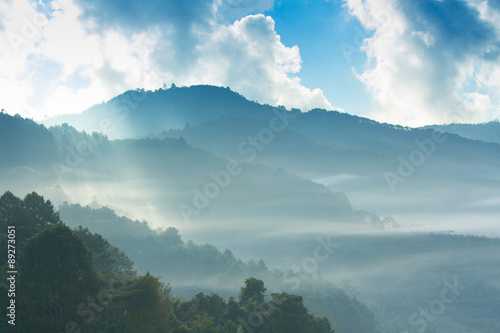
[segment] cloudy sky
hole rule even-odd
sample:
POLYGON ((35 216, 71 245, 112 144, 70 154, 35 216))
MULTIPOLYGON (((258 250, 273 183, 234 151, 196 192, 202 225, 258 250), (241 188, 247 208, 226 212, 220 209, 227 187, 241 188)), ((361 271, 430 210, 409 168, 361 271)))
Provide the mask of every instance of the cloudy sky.
POLYGON ((470 0, 215 0, 53 0, 26 1, 20 0, 0 0, 0 107, 12 114, 16 113, 36 119, 58 114, 79 112, 92 105, 109 99, 125 90, 138 88, 153 89, 172 85, 212 84, 231 87, 251 100, 307 110, 316 107, 341 110, 385 122, 416 126, 433 123, 489 121, 500 117, 500 1, 470 0))

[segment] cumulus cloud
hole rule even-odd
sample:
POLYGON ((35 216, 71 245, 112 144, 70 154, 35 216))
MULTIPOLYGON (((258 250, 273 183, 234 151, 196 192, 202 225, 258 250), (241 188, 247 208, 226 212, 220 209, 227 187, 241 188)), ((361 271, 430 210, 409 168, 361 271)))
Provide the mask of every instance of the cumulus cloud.
POLYGON ((362 48, 368 57, 365 70, 359 74, 359 78, 371 93, 376 103, 376 108, 371 116, 378 120, 409 125, 450 122, 478 122, 490 120, 499 116, 498 101, 500 43, 498 13, 487 1, 438 0, 407 1, 401 0, 346 0, 345 3, 350 12, 366 29, 371 31, 371 36, 365 39, 362 48))
POLYGON ((226 23, 230 23, 236 20, 249 14, 257 14, 265 11, 270 10, 274 7, 274 0, 217 0, 216 3, 217 8, 216 13, 217 17, 221 22, 226 23))
POLYGON ((270 17, 253 13, 272 8, 273 0, 254 0, 250 1, 230 0, 158 1, 149 0, 142 2, 127 0, 118 2, 109 0, 96 1, 84 0, 26 1, 14 0, 0 4, 0 20, 3 29, 0 33, 0 101, 8 113, 17 113, 37 119, 50 115, 78 112, 94 104, 108 99, 128 89, 140 88, 155 89, 173 82, 180 85, 209 84, 228 86, 251 99, 270 104, 307 109, 315 107, 333 108, 320 90, 304 88, 297 76, 301 68, 301 58, 298 46, 290 47, 283 45, 270 17), (236 22, 231 18, 241 16, 236 22))
POLYGON ((283 105, 289 108, 297 107, 305 110, 309 110, 314 107, 332 108, 320 89, 311 90, 301 85, 300 78, 289 76, 300 72, 301 66, 301 58, 298 46, 287 47, 281 43, 280 37, 275 31, 273 19, 260 14, 247 16, 229 26, 221 25, 208 34, 200 31, 200 39, 205 41, 199 45, 199 49, 203 56, 199 58, 196 65, 186 79, 188 84, 200 83, 204 82, 217 85, 227 85, 244 94, 247 98, 274 105, 283 105))
POLYGON ((12 1, 10 5, 1 8, 1 16, 6 27, 0 37, 1 52, 0 97, 2 107, 11 113, 17 113, 40 120, 44 115, 77 112, 122 92, 127 89, 133 88, 148 75, 144 68, 147 64, 147 56, 155 42, 155 35, 144 33, 134 34, 128 37, 111 29, 104 30, 99 34, 89 34, 79 20, 82 13, 81 9, 70 1, 64 1, 63 5, 53 0, 50 12, 39 13, 25 1, 12 1))

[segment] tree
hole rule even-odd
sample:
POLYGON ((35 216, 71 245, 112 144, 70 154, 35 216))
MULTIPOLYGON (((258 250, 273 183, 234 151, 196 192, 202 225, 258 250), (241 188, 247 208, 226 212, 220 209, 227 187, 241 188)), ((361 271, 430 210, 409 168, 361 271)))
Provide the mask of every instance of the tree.
POLYGON ((92 258, 93 264, 98 271, 103 274, 121 274, 129 276, 135 276, 136 273, 133 267, 133 261, 129 259, 124 252, 113 246, 104 238, 100 235, 96 233, 92 233, 86 228, 82 228, 81 226, 74 230, 75 235, 83 241, 92 254, 92 258))
POLYGON ((227 305, 227 318, 231 321, 236 323, 238 320, 238 318, 243 317, 244 313, 242 309, 241 310, 238 304, 235 300, 234 297, 230 297, 228 302, 227 305))
POLYGON ((21 199, 20 199, 14 195, 9 191, 6 191, 0 198, 0 219, 1 227, 5 228, 9 225, 21 219, 23 207, 23 203, 21 199))
POLYGON ((27 194, 23 201, 15 196, 10 191, 6 191, 0 198, 0 226, 2 230, 6 230, 8 226, 16 226, 16 241, 17 245, 24 242, 36 233, 49 226, 62 223, 57 212, 55 212, 52 204, 49 200, 45 201, 43 197, 34 192, 27 194))
POLYGON ((92 264, 91 254, 79 238, 75 236, 69 228, 61 224, 57 224, 43 230, 27 241, 23 255, 19 260, 20 270, 19 279, 20 287, 27 302, 22 313, 30 314, 30 318, 23 318, 27 322, 31 322, 33 326, 33 331, 40 331, 42 326, 46 329, 55 329, 62 330, 71 317, 79 301, 89 294, 96 294, 98 289, 98 280, 92 264))
POLYGON ((273 327, 276 331, 285 332, 297 331, 305 333, 308 329, 307 310, 304 306, 302 297, 284 293, 278 294, 272 294, 272 303, 273 311, 270 317, 273 323, 273 327))
POLYGON ((147 273, 145 276, 139 278, 119 296, 127 302, 127 317, 125 321, 125 333, 131 333, 139 332, 146 333, 165 333, 172 332, 170 322, 172 310, 169 298, 170 290, 171 289, 160 283, 158 278, 147 273))
POLYGON ((273 293, 271 303, 272 311, 269 317, 270 321, 270 327, 272 332, 290 332, 313 333, 332 333, 333 331, 327 318, 318 318, 309 313, 306 307, 304 306, 302 297, 285 293, 273 293))
POLYGON ((168 248, 183 245, 184 242, 182 240, 177 229, 172 227, 168 227, 160 236, 161 242, 165 244, 168 248))
MULTIPOLYGON (((22 215, 23 211, 23 204, 22 200, 13 195, 11 192, 7 191, 0 198, 0 223, 1 233, 2 237, 0 237, 0 248, 7 249, 7 230, 8 226, 18 225, 16 222, 21 220, 22 215)), ((1 259, 0 266, 6 263, 7 259, 7 251, 5 250, 1 255, 1 259)), ((4 281, 4 277, 2 275, 2 281, 4 281)), ((19 241, 19 235, 18 237, 18 243, 19 241)))
POLYGON ((237 333, 238 329, 238 325, 237 325, 233 322, 230 320, 229 320, 222 326, 218 326, 218 333, 237 333))
POLYGON ((264 302, 264 296, 267 289, 264 285, 264 281, 251 277, 245 280, 245 286, 241 287, 239 295, 240 306, 246 304, 251 298, 256 304, 264 302))
POLYGON ((50 200, 45 201, 44 198, 35 192, 33 192, 26 195, 23 201, 26 214, 25 219, 26 228, 31 230, 33 236, 37 232, 51 225, 62 223, 59 216, 59 213, 54 211, 54 208, 50 200))
POLYGON ((200 316, 209 316, 216 326, 224 323, 226 312, 226 304, 223 298, 213 292, 209 295, 204 295, 203 293, 199 293, 190 300, 188 301, 177 300, 174 306, 177 318, 189 325, 194 325, 193 323, 198 320, 200 316))
POLYGON ((218 329, 216 327, 214 323, 213 318, 206 314, 202 314, 204 315, 197 315, 197 317, 195 321, 193 321, 192 328, 192 332, 195 333, 218 333, 218 329))

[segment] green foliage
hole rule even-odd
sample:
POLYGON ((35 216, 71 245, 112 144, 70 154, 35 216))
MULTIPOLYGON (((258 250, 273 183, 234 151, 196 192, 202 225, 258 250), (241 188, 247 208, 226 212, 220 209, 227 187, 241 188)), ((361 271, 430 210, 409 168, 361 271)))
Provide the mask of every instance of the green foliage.
POLYGON ((355 298, 352 298, 343 291, 339 289, 328 288, 326 285, 320 293, 312 293, 307 295, 306 302, 308 306, 315 314, 328 317, 335 328, 341 332, 372 332, 377 325, 376 319, 372 312, 363 304, 355 298))
POLYGON ((165 333, 172 332, 170 325, 170 305, 168 297, 170 290, 161 283, 157 277, 151 276, 149 273, 144 276, 139 278, 128 287, 121 296, 125 298, 127 305, 127 317, 125 323, 125 333, 133 333, 137 332, 152 333, 165 333))
POLYGON ((238 327, 235 323, 230 320, 229 320, 222 326, 218 326, 218 333, 237 333, 238 329, 238 327))
POLYGON ((218 333, 218 329, 216 327, 212 318, 206 314, 202 315, 203 316, 197 315, 196 321, 195 319, 192 323, 192 332, 195 333, 218 333))
POLYGON ((160 234, 160 242, 169 248, 170 248, 178 246, 183 245, 183 242, 179 233, 177 229, 172 227, 170 227, 160 234))
POLYGON ((294 332, 301 333, 333 333, 328 319, 314 317, 303 304, 302 297, 284 293, 272 295, 272 300, 266 300, 264 296, 266 289, 262 280, 251 277, 245 280, 245 286, 241 287, 240 305, 231 297, 227 303, 219 296, 213 293, 208 296, 201 293, 186 301, 177 299, 174 304, 174 311, 176 318, 182 322, 176 332, 238 333, 243 330, 247 332, 284 333, 294 332))
POLYGON ((86 228, 79 227, 73 231, 77 237, 81 239, 88 249, 91 251, 92 255, 93 264, 98 271, 102 274, 123 274, 129 276, 134 276, 136 273, 133 267, 133 261, 126 256, 124 252, 113 246, 104 238, 100 235, 96 233, 92 233, 86 228))
MULTIPOLYGON (((239 303, 231 296, 228 302, 216 293, 198 293, 189 300, 173 299, 170 286, 160 282, 159 278, 149 274, 136 278, 132 261, 120 250, 112 246, 105 238, 82 227, 72 230, 61 222, 50 203, 34 192, 22 200, 7 192, 0 199, 0 216, 4 224, 16 219, 22 223, 16 226, 33 236, 26 241, 19 259, 19 289, 23 291, 19 298, 19 332, 56 332, 68 329, 93 333, 130 332, 160 333, 171 332, 213 333, 237 333, 255 324, 248 321, 252 315, 256 315, 263 320, 253 331, 260 332, 287 333, 292 331, 299 332, 332 333, 328 320, 314 317, 303 304, 302 297, 284 293, 272 295, 272 300, 266 300, 266 288, 263 281, 253 277, 247 278, 239 293, 239 303)), ((233 265, 239 263, 228 249, 222 253, 210 245, 199 246, 191 242, 183 243, 176 229, 170 228, 155 237, 170 249, 199 251, 201 262, 217 257, 226 264, 233 265)), ((262 272, 268 271, 263 261, 257 263, 251 261, 248 265, 262 272)), ((1 302, 6 303, 7 286, 0 284, 1 302)), ((108 218, 115 215, 110 210, 97 211, 108 218)), ((9 332, 4 319, 0 324, 2 331, 9 332)))
POLYGON ((25 246, 20 262, 19 288, 23 291, 22 295, 25 299, 24 310, 31 315, 23 318, 30 323, 35 331, 40 324, 42 318, 45 325, 61 330, 70 319, 69 315, 75 308, 75 303, 90 294, 98 292, 98 280, 94 269, 92 265, 91 254, 79 238, 75 236, 69 228, 61 224, 57 224, 43 230, 30 239, 25 246))
POLYGON ((0 153, 2 157, 0 160, 0 169, 8 167, 16 167, 23 166, 33 168, 39 168, 43 165, 54 160, 57 156, 57 152, 55 140, 51 133, 43 126, 36 123, 30 119, 24 119, 18 115, 12 116, 5 113, 0 113, 0 153))
POLYGON ((245 305, 250 299, 257 303, 262 303, 264 300, 264 295, 267 290, 264 286, 264 281, 253 278, 248 278, 245 282, 245 286, 240 289, 239 298, 240 304, 245 305))
MULTIPOLYGON (((11 192, 7 191, 0 198, 0 226, 2 233, 6 230, 8 226, 16 226, 16 247, 20 252, 26 240, 34 235, 46 227, 62 223, 60 222, 59 213, 55 212, 52 204, 49 200, 45 201, 43 197, 34 192, 27 194, 23 200, 13 195, 11 192)), ((0 238, 0 248, 6 248, 6 236, 0 238)), ((0 265, 4 264, 6 259, 4 251, 0 265)))
POLYGON ((244 316, 244 311, 239 306, 238 302, 235 301, 234 297, 230 297, 228 302, 227 305, 227 313, 226 315, 229 320, 235 323, 239 320, 237 319, 240 318, 244 316))
MULTIPOLYGON (((124 250, 134 261, 139 271, 150 271, 175 285, 180 285, 175 289, 181 293, 194 295, 199 292, 205 281, 230 286, 233 292, 237 292, 239 283, 251 275, 256 279, 249 279, 240 290, 240 302, 230 298, 226 305, 226 313, 224 318, 238 324, 238 319, 247 316, 251 308, 258 309, 259 302, 265 299, 264 280, 271 290, 281 290, 303 296, 305 305, 316 315, 328 317, 330 322, 343 333, 357 333, 362 329, 367 333, 375 332, 376 322, 374 316, 367 307, 353 297, 325 282, 318 281, 300 274, 270 270, 262 260, 256 261, 250 260, 245 263, 235 257, 229 249, 221 251, 212 245, 198 245, 191 241, 183 242, 177 229, 171 228, 158 232, 152 230, 145 222, 133 221, 127 218, 117 216, 114 211, 106 207, 95 209, 78 205, 63 204, 60 208, 61 218, 75 226, 82 225, 92 231, 101 234, 113 244, 124 250), (285 282, 300 280, 300 288, 293 290, 289 289, 295 285, 285 282)), ((202 305, 208 302, 209 295, 200 294, 188 302, 175 301, 174 306, 177 318, 189 327, 199 310, 203 309, 202 313, 209 313, 216 325, 221 325, 220 319, 202 305)), ((231 295, 226 288, 223 292, 226 298, 231 295)))
MULTIPOLYGON (((77 131, 74 127, 64 122, 62 125, 53 126, 49 128, 49 130, 57 141, 60 143, 60 148, 64 148, 68 146, 76 146, 78 143, 86 141, 92 143, 97 143, 101 144, 107 141, 107 137, 99 133, 95 132, 89 134, 84 131, 82 132, 77 131)), ((87 149, 92 147, 84 147, 87 149)), ((84 153, 90 153, 89 151, 84 153)))
POLYGON ((213 292, 209 295, 204 295, 203 293, 199 293, 190 300, 186 301, 177 300, 174 304, 175 313, 178 319, 185 323, 192 325, 197 319, 198 321, 200 315, 204 315, 209 316, 213 320, 215 324, 220 324, 224 323, 226 310, 226 304, 223 298, 213 292))
POLYGON ((160 233, 153 231, 146 222, 133 221, 125 217, 118 217, 113 210, 105 207, 93 209, 88 206, 83 207, 77 204, 71 205, 66 203, 60 206, 60 214, 67 223, 74 227, 82 226, 92 231, 102 235, 114 245, 123 250, 132 259, 139 270, 146 271, 154 269, 154 274, 160 275, 166 280, 184 282, 193 276, 197 279, 215 277, 223 273, 231 277, 243 277, 260 274, 268 270, 262 261, 257 263, 253 261, 245 263, 235 258, 232 252, 227 249, 220 251, 215 246, 208 244, 198 245, 191 241, 184 242, 181 238, 177 229, 171 227, 160 233))
POLYGON ((283 332, 289 332, 318 333, 328 333, 333 332, 328 319, 315 317, 309 313, 306 307, 304 306, 302 297, 285 293, 274 293, 272 296, 271 308, 269 318, 271 322, 270 327, 270 331, 283 332))

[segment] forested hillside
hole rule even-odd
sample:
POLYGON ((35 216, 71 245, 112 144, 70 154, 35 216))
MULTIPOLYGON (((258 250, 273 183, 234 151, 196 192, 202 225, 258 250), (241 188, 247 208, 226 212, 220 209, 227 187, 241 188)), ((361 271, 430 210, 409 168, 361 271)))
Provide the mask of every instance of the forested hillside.
MULTIPOLYGON (((114 102, 98 105, 81 115, 71 117, 74 126, 93 120, 90 129, 80 131, 65 122, 47 128, 23 117, 0 114, 0 155, 8 157, 0 162, 0 191, 22 208, 41 201, 35 191, 59 206, 60 218, 93 254, 92 267, 100 274, 88 276, 90 290, 101 285, 100 275, 119 274, 136 281, 149 273, 159 283, 169 283, 170 313, 192 330, 197 312, 186 316, 176 313, 175 298, 182 294, 189 301, 201 292, 206 296, 215 293, 229 306, 231 297, 236 297, 250 276, 262 282, 267 290, 266 302, 276 302, 286 292, 304 315, 301 304, 317 317, 326 317, 333 328, 341 333, 419 331, 448 333, 463 332, 498 333, 498 316, 493 311, 500 296, 497 282, 500 244, 494 233, 498 220, 499 144, 470 140, 454 134, 391 125, 335 111, 286 109, 252 102, 226 88, 197 86, 149 91, 134 90, 117 97, 114 102), (460 291, 431 321, 419 311, 439 301, 440 292, 448 285, 460 291), (115 140, 123 129, 125 137, 115 140)), ((27 221, 37 228, 22 227, 21 243, 40 232, 47 222, 27 221)), ((227 323, 212 317, 216 328, 227 323)), ((53 235, 59 244, 67 236, 53 235)), ((308 322, 310 315, 297 316, 308 322)), ((72 255, 82 250, 68 249, 72 255)))
MULTIPOLYGON (((302 297, 282 292, 268 294, 263 281, 251 277, 246 279, 238 294, 238 298, 231 297, 227 300, 214 293, 206 294, 200 293, 189 299, 173 296, 170 286, 149 273, 137 275, 130 260, 123 252, 112 246, 101 236, 82 228, 72 229, 65 225, 53 208, 51 203, 34 192, 21 199, 9 192, 5 192, 0 198, 0 228, 15 227, 18 273, 13 284, 0 284, 0 301, 4 308, 14 305, 15 310, 10 317, 5 315, 0 323, 1 332, 163 332, 235 333, 240 332, 275 332, 334 333, 327 318, 319 318, 312 315, 304 305, 302 297), (12 298, 7 296, 17 282, 14 292, 19 296, 12 298), (8 324, 9 320, 17 325, 8 324)), ((1 264, 3 282, 7 279, 5 275, 9 261, 4 255, 1 264)), ((2 247, 6 248, 7 238, 5 234, 0 240, 2 247)))

